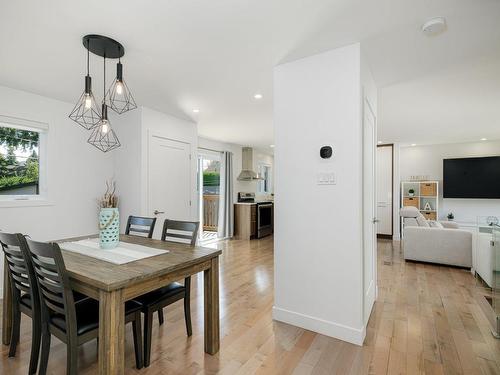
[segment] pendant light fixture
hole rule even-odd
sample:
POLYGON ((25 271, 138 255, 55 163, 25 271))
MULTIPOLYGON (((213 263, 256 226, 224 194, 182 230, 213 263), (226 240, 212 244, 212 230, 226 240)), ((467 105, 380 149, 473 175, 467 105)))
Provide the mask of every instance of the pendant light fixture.
POLYGON ((83 93, 69 116, 73 120, 92 132, 87 142, 104 152, 108 152, 121 146, 116 134, 112 128, 108 116, 108 108, 110 108, 119 114, 137 108, 136 102, 133 98, 128 87, 123 79, 123 66, 120 58, 124 56, 124 47, 117 41, 108 37, 94 34, 90 34, 83 37, 83 44, 87 51, 87 75, 85 78, 85 89, 83 93), (90 52, 103 58, 104 63, 103 92, 102 105, 100 109, 91 90, 91 80, 89 72, 89 56, 90 52), (117 74, 115 79, 107 93, 106 90, 106 59, 119 59, 117 66, 117 74))
POLYGON ((114 131, 108 118, 108 107, 106 103, 106 55, 104 55, 103 62, 103 93, 104 97, 103 97, 101 113, 101 118, 97 125, 93 129, 91 134, 87 142, 102 151, 107 152, 117 148, 121 145, 114 131))
POLYGON ((116 113, 121 114, 133 109, 137 108, 135 101, 126 83, 123 78, 123 66, 120 57, 117 66, 116 76, 107 93, 108 103, 109 107, 116 113))
POLYGON ((89 58, 90 50, 87 48, 87 74, 85 77, 85 86, 84 90, 71 113, 68 117, 86 129, 89 130, 96 126, 99 121, 100 121, 101 115, 98 105, 93 94, 91 85, 92 83, 89 71, 89 58))

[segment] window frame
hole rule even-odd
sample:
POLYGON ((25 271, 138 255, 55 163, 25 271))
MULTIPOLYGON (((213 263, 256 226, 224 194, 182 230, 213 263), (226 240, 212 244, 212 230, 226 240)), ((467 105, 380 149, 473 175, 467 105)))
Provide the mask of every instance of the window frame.
POLYGON ((38 152, 39 160, 39 178, 38 185, 39 193, 35 195, 0 195, 0 207, 20 207, 44 205, 49 205, 53 204, 48 199, 47 162, 47 158, 49 135, 49 125, 46 123, 6 116, 0 115, 0 126, 5 127, 31 131, 35 131, 39 133, 39 148, 38 152))
POLYGON ((260 163, 258 167, 258 172, 260 177, 263 177, 263 180, 259 180, 258 192, 261 194, 271 194, 273 193, 272 184, 272 165, 264 163, 260 163), (268 189, 267 190, 265 189, 266 183, 266 179, 265 181, 264 177, 264 172, 266 167, 268 169, 267 174, 268 179, 267 180, 268 189))

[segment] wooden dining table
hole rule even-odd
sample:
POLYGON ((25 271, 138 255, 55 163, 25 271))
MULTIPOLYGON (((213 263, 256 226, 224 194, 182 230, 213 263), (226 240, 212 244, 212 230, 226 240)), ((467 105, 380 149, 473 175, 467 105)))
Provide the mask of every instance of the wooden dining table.
MULTIPOLYGON (((99 334, 98 365, 99 375, 120 375, 124 373, 125 301, 200 272, 204 272, 204 346, 205 352, 212 355, 218 352, 220 344, 219 321, 219 260, 220 250, 163 241, 121 234, 120 241, 169 251, 162 254, 120 265, 108 262, 79 253, 61 250, 73 289, 99 301, 99 334)), ((12 326, 11 303, 7 276, 4 285, 2 340, 5 345, 9 345, 12 326)), ((64 240, 79 240, 84 238, 75 238, 64 240)))

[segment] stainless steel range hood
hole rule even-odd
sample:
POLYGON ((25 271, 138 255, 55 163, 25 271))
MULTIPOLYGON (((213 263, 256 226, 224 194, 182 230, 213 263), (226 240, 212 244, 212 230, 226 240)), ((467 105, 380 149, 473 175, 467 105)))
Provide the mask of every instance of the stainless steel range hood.
POLYGON ((253 169, 253 149, 250 147, 243 147, 242 152, 242 170, 236 180, 244 181, 261 180, 257 173, 253 169))

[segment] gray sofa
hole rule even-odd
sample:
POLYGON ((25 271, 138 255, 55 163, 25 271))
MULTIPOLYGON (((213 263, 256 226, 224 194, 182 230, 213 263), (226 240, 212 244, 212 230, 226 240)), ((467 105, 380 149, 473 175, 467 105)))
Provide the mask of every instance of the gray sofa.
POLYGON ((472 233, 468 231, 458 229, 458 225, 453 222, 427 221, 416 207, 403 207, 400 212, 400 216, 403 217, 403 244, 404 258, 408 260, 420 261, 472 268, 472 233))

